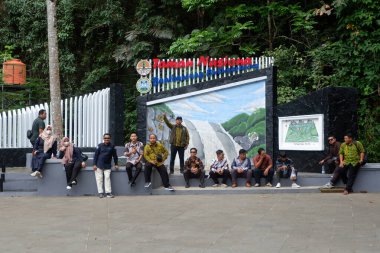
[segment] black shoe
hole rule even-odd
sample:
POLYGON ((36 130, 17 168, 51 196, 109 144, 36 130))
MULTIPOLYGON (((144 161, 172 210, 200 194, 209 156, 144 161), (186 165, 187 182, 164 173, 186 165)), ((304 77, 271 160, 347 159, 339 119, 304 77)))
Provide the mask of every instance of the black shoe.
POLYGON ((188 183, 186 183, 185 186, 185 188, 190 188, 190 184, 188 183))
POLYGON ((132 183, 131 182, 130 187, 132 187, 136 186, 136 183, 132 183))
POLYGON ((131 181, 129 179, 128 184, 131 184, 131 181))
POLYGON ((203 183, 202 183, 198 186, 201 188, 205 188, 205 184, 203 183))
POLYGON ((174 170, 170 170, 170 174, 174 174, 174 170))

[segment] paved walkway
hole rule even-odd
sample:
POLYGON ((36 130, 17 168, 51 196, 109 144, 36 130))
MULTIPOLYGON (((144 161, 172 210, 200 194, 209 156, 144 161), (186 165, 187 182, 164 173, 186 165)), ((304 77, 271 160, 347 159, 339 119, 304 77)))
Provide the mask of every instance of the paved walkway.
POLYGON ((96 197, 60 197, 56 198, 28 197, 0 197, 0 252, 44 252, 48 253, 69 252, 89 252, 93 253, 120 252, 152 253, 193 252, 231 252, 235 253, 250 252, 305 252, 309 253, 340 252, 380 252, 380 194, 354 194, 347 196, 339 194, 268 194, 264 195, 229 195, 117 197, 113 199, 100 199, 96 197))

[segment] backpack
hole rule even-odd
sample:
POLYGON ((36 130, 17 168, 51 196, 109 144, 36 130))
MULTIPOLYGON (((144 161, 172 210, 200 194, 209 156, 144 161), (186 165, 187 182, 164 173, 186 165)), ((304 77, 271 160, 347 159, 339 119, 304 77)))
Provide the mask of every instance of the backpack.
MULTIPOLYGON (((364 157, 362 164, 361 163, 362 166, 366 164, 367 162, 367 155, 365 152, 364 157)), ((360 152, 358 146, 357 141, 355 141, 353 142, 356 148, 359 153, 360 156, 360 152)))
POLYGON ((28 139, 32 139, 30 138, 34 135, 33 134, 32 130, 27 130, 27 134, 26 135, 28 139))

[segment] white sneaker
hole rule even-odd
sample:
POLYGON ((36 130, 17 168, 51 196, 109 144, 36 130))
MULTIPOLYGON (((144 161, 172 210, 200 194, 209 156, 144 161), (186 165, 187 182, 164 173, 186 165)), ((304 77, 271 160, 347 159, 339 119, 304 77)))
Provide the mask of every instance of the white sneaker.
POLYGON ((281 186, 280 181, 278 184, 277 182, 276 188, 280 188, 281 186))
POLYGON ((67 190, 71 190, 72 187, 68 185, 66 188, 67 190))
POLYGON ((257 183, 253 186, 256 187, 260 187, 260 185, 261 184, 257 183))
POLYGON ((219 187, 219 184, 213 184, 212 187, 219 187))
POLYGON ((167 186, 169 187, 165 187, 164 189, 170 191, 174 191, 174 188, 171 186, 167 186))
POLYGON ((268 187, 272 187, 272 184, 268 182, 266 185, 268 187))
POLYGON ((295 183, 292 183, 292 188, 300 188, 301 186, 295 183))
POLYGON ((146 188, 150 187, 151 183, 152 182, 148 182, 146 183, 145 183, 144 187, 146 188))
POLYGON ((226 184, 221 184, 221 187, 226 188, 229 186, 226 184))
POLYGON ((43 176, 41 172, 37 171, 35 172, 37 172, 36 175, 37 177, 42 178, 43 178, 43 176))
POLYGON ((331 183, 332 182, 328 182, 328 183, 322 186, 321 188, 326 189, 330 189, 334 187, 331 183))
POLYGON ((30 174, 32 177, 36 177, 37 176, 37 172, 39 171, 35 171, 30 174))

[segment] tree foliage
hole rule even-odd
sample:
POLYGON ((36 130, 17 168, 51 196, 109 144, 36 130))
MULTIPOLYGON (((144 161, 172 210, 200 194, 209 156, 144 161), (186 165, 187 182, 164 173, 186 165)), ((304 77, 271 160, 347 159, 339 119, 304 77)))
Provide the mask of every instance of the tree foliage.
MULTIPOLYGON (((236 56, 273 56, 278 67, 278 101, 282 104, 313 91, 330 86, 345 86, 357 88, 360 94, 359 109, 360 139, 363 140, 368 150, 370 159, 377 162, 380 158, 380 127, 379 96, 378 92, 380 81, 380 6, 377 0, 313 0, 309 1, 291 0, 237 0, 233 1, 221 0, 133 0, 129 1, 115 0, 59 0, 58 5, 58 23, 62 87, 64 96, 73 95, 102 88, 111 82, 127 83, 127 96, 126 127, 128 132, 135 129, 136 111, 134 104, 137 94, 133 87, 138 77, 133 68, 134 64, 141 58, 193 57, 203 55, 209 55, 213 57, 236 56)), ((28 64, 28 75, 33 78, 34 82, 47 83, 46 5, 44 0, 0 0, 0 49, 2 59, 11 48, 12 53, 28 64)))

